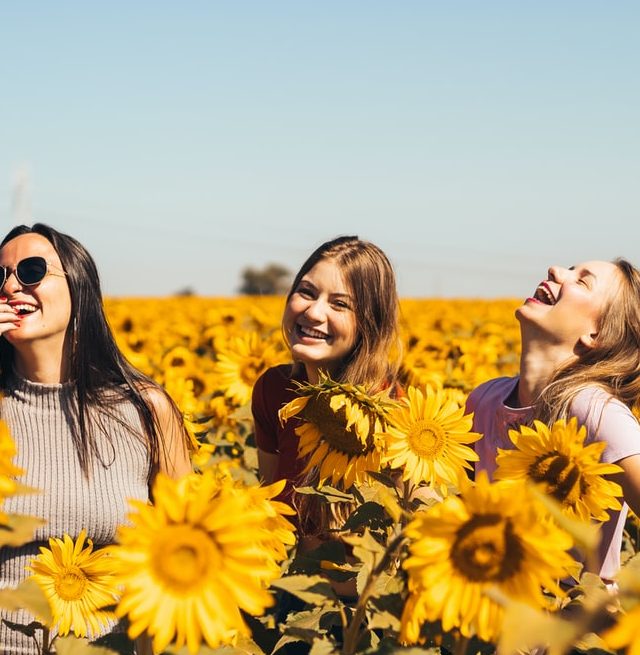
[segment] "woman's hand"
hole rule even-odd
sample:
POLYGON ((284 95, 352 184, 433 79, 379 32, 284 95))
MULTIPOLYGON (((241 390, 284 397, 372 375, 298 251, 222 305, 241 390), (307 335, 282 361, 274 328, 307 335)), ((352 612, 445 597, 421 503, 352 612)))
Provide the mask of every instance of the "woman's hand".
POLYGON ((0 335, 17 328, 20 324, 21 318, 15 309, 8 304, 6 296, 0 296, 0 335))

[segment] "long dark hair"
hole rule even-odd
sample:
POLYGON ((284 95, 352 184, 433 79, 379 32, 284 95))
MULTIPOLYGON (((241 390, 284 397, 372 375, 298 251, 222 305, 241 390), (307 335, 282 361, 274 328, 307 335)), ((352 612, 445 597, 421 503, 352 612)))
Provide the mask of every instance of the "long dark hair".
MULTIPOLYGON (((115 402, 126 400, 132 402, 139 413, 143 434, 139 435, 148 449, 150 461, 148 483, 152 482, 159 469, 161 444, 157 415, 143 391, 158 385, 129 364, 118 348, 104 313, 99 275, 93 258, 77 240, 42 223, 37 223, 30 227, 23 225, 14 227, 0 243, 0 249, 16 237, 27 234, 38 234, 49 241, 59 256, 68 284, 71 300, 71 315, 65 339, 65 352, 68 376, 74 382, 75 400, 67 409, 71 414, 71 430, 78 458, 83 471, 88 476, 90 462, 98 453, 95 437, 89 427, 89 410, 94 409, 121 422, 112 408, 115 402)), ((13 370, 14 348, 6 339, 0 339, 0 387, 5 388, 13 370)), ((180 416, 179 410, 167 395, 176 416, 180 416)), ((93 420, 90 425, 99 429, 102 422, 93 420)), ((101 430, 110 438, 105 428, 101 430)))

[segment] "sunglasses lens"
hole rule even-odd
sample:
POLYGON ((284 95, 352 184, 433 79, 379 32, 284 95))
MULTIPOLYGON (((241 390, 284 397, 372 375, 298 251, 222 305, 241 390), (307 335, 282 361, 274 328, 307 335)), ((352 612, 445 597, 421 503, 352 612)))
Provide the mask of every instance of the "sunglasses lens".
POLYGON ((35 256, 24 259, 17 264, 17 275, 21 283, 25 285, 33 285, 42 281, 47 272, 47 264, 44 258, 35 256))

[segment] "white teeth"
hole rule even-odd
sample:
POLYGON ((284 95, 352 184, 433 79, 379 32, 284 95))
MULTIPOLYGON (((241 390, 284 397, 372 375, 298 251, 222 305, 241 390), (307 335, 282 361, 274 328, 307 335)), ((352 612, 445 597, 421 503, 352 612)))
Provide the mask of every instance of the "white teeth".
POLYGON ((543 284, 537 287, 535 292, 534 297, 544 303, 550 305, 555 305, 556 301, 555 297, 553 295, 543 284))
POLYGON ((27 304, 17 304, 12 307, 17 311, 23 313, 30 313, 35 312, 37 308, 34 306, 27 304))
POLYGON ((328 335, 322 332, 309 327, 299 326, 299 329, 302 334, 311 338, 324 339, 328 338, 328 335))

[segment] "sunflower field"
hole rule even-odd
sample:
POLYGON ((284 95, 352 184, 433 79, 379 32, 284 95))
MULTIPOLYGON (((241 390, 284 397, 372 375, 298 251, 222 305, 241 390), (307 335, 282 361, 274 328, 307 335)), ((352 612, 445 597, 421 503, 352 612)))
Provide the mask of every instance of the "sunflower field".
MULTIPOLYGON (((317 474, 314 483, 297 489, 300 511, 322 516, 330 527, 328 539, 298 538, 296 511, 280 500, 284 482, 260 486, 250 404, 254 381, 270 367, 290 361, 279 326, 285 301, 280 297, 217 299, 178 297, 165 299, 108 299, 105 307, 119 346, 131 363, 163 386, 181 409, 192 441, 194 473, 176 482, 159 474, 154 487, 154 505, 133 502, 115 545, 97 550, 86 536, 54 538, 30 564, 31 577, 19 590, 0 590, 0 607, 28 609, 39 619, 25 629, 44 631, 44 651, 72 655, 128 652, 125 645, 91 643, 102 628, 126 617, 129 638, 138 640, 137 652, 342 655, 385 653, 464 655, 476 653, 568 652, 640 654, 640 562, 637 518, 627 520, 621 574, 612 586, 586 570, 598 547, 600 522, 620 506, 621 489, 605 477, 617 467, 600 463, 602 444, 584 445, 585 430, 574 421, 523 426, 511 432, 514 450, 500 452, 495 483, 481 474, 472 482, 473 444, 483 436, 471 432, 471 418, 464 410, 467 394, 482 381, 518 372, 520 342, 514 300, 402 300, 402 383, 407 393, 397 401, 323 376, 317 385, 302 385, 297 398, 280 410, 280 421, 298 421, 299 454, 317 474), (578 478, 567 484, 569 468, 578 478)), ((0 499, 21 492, 10 433, 0 428, 0 499)), ((0 546, 28 542, 33 519, 0 514, 0 546)))

